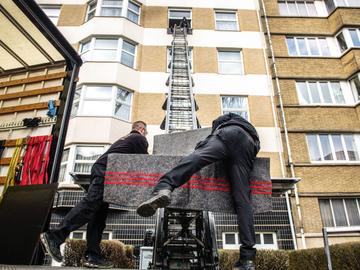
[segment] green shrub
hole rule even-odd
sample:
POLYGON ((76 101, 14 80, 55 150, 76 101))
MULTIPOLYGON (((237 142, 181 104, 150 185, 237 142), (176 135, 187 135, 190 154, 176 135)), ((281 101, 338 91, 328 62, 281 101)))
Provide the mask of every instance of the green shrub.
MULTIPOLYGON (((106 240, 101 242, 100 246, 102 255, 106 258, 105 259, 113 263, 115 268, 135 268, 135 262, 133 258, 133 250, 131 246, 125 246, 122 242, 114 240, 106 240)), ((86 241, 82 240, 67 240, 66 243, 64 253, 64 262, 65 266, 82 266, 84 253, 86 248, 86 241)))
MULTIPOLYGON (((331 245, 330 249, 332 264, 334 270, 353 270, 360 269, 360 242, 355 242, 353 243, 347 243, 331 245)), ((325 255, 323 248, 313 248, 315 249, 310 249, 294 251, 290 253, 290 270, 327 270, 327 263, 325 255)))
MULTIPOLYGON (((287 270, 289 267, 289 252, 282 250, 258 250, 255 261, 257 270, 287 270)), ((221 250, 219 251, 220 259, 220 270, 232 270, 233 265, 239 258, 239 251, 221 250)))

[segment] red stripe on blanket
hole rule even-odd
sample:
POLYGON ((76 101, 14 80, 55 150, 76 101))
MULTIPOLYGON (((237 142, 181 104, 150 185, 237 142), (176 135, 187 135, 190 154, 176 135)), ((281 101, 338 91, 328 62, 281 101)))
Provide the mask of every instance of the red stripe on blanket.
POLYGON ((253 189, 261 189, 268 190, 272 190, 272 187, 258 186, 250 185, 250 188, 253 189))
POLYGON ((250 180, 250 183, 257 185, 272 185, 272 183, 271 182, 259 181, 254 180, 250 180))
POLYGON ((256 194, 263 195, 272 195, 272 192, 265 192, 253 190, 252 189, 251 194, 255 194, 256 196, 256 194))

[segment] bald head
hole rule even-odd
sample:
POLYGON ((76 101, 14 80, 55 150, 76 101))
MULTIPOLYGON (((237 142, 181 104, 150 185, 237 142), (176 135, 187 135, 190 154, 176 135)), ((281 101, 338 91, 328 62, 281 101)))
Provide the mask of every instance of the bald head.
POLYGON ((147 134, 147 126, 145 122, 141 121, 137 121, 132 124, 132 130, 134 130, 138 131, 141 135, 146 136, 147 134))

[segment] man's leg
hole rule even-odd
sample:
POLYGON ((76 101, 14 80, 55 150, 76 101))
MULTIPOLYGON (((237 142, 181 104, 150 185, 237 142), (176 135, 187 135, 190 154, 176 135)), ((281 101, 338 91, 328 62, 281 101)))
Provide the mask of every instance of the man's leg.
POLYGON ((91 176, 91 183, 88 191, 85 197, 73 208, 67 214, 59 225, 59 226, 41 235, 41 239, 44 245, 48 252, 55 260, 60 261, 62 260, 62 258, 59 247, 65 240, 71 232, 79 228, 89 222, 94 216, 97 211, 98 211, 102 204, 104 185, 104 177, 103 179, 104 168, 97 165, 94 165, 92 169, 91 176))
POLYGON ((178 165, 161 177, 157 185, 155 186, 153 194, 154 196, 140 205, 137 210, 138 214, 145 217, 155 215, 156 209, 164 207, 170 204, 170 195, 171 191, 187 182, 193 174, 205 166, 220 160, 224 160, 229 156, 228 151, 224 143, 216 136, 212 136, 204 145, 202 145, 189 155, 183 158, 178 165))

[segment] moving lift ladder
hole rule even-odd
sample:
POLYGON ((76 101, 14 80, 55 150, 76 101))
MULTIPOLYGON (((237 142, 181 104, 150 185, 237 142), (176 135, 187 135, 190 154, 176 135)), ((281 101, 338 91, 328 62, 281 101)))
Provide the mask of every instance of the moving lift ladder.
MULTIPOLYGON (((217 248, 215 226, 214 219, 212 213, 205 211, 193 211, 189 210, 168 208, 164 209, 162 208, 157 211, 155 234, 150 243, 153 247, 153 258, 150 269, 166 269, 215 270, 219 269, 219 258, 217 248)), ((163 122, 162 127, 168 133, 179 132, 192 129, 197 129, 199 126, 195 113, 197 109, 193 94, 192 88, 194 85, 191 75, 191 64, 189 60, 189 51, 186 38, 187 29, 175 26, 172 33, 174 37, 170 54, 171 58, 169 65, 170 71, 170 75, 166 84, 170 87, 167 99, 164 104, 163 109, 166 109, 166 117, 163 122)), ((149 234, 144 238, 146 238, 148 245, 149 234)))

